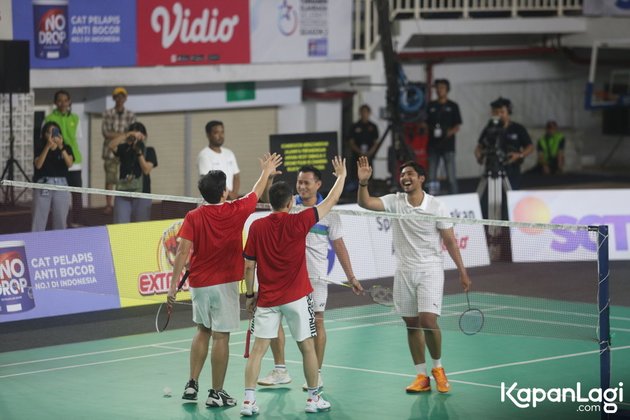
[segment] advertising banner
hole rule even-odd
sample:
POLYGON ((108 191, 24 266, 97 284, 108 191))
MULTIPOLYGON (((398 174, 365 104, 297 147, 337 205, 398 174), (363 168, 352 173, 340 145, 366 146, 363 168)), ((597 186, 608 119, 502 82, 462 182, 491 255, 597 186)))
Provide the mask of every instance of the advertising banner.
POLYGON ((265 63, 345 60, 351 60, 352 1, 314 0, 250 0, 251 22, 251 63, 265 63))
POLYGON ((30 40, 31 56, 31 68, 42 68, 132 66, 136 64, 136 1, 122 0, 94 1, 70 0, 13 0, 13 39, 30 40))
MULTIPOLYGON (((177 247, 177 234, 182 223, 182 219, 113 225, 107 225, 111 247, 111 252, 116 273, 116 278, 122 307, 161 303, 165 302, 170 285, 174 260, 177 247)), ((178 295, 178 299, 190 299, 187 282, 182 291, 178 295)))
MULTIPOLYGON (((630 230, 630 189, 606 189, 604 190, 576 190, 508 191, 509 216, 511 221, 560 224, 609 225, 609 259, 614 260, 630 260, 630 250, 628 241, 630 230)), ((586 231, 553 230, 549 232, 538 229, 517 228, 511 229, 512 259, 517 262, 536 261, 564 261, 583 260, 587 257, 596 258, 597 245, 596 239, 586 231)))
POLYGON ((109 245, 107 230, 103 227, 87 228, 31 233, 0 235, 0 322, 5 322, 110 309, 121 307, 109 245))
POLYGON ((10 1, 0 1, 0 39, 7 40, 12 40, 13 38, 12 12, 11 10, 12 6, 10 1))
POLYGON ((137 0, 138 65, 144 66, 163 65, 188 65, 238 63, 250 63, 249 5, 247 0, 232 0, 228 1, 214 0, 199 1, 195 0, 137 0))
POLYGON ((630 16, 630 0, 584 0, 583 7, 583 13, 587 16, 630 16))

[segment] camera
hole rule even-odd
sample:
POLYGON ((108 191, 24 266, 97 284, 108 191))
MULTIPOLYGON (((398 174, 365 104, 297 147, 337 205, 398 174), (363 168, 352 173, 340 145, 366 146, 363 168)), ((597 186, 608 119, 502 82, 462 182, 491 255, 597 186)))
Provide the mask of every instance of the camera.
POLYGON ((51 134, 51 137, 58 137, 60 136, 60 132, 59 128, 53 126, 51 134))
POLYGON ((129 135, 128 137, 127 135, 126 142, 130 144, 131 144, 135 143, 137 139, 136 138, 134 135, 129 135))
POLYGON ((508 163, 508 153, 505 149, 504 140, 504 128, 499 118, 492 118, 488 123, 484 131, 484 134, 481 143, 483 147, 483 152, 485 164, 485 171, 494 175, 504 170, 504 165, 508 163))

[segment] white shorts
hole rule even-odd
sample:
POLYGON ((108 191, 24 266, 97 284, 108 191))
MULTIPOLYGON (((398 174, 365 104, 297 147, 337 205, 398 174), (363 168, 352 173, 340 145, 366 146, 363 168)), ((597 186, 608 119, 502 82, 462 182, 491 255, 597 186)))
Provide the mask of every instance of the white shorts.
POLYGON ((325 281, 318 278, 309 278, 313 289, 312 295, 313 301, 313 308, 314 312, 324 312, 326 307, 327 300, 328 294, 328 283, 325 281))
POLYGON ((276 338, 278 335, 278 330, 283 316, 285 317, 287 324, 292 335, 296 342, 301 342, 308 338, 316 336, 316 330, 312 297, 309 295, 294 301, 283 305, 272 307, 257 307, 253 316, 252 329, 252 334, 256 337, 268 339, 276 338))
POLYGON ((435 267, 429 267, 416 271, 410 271, 396 270, 394 277, 393 290, 393 299, 396 311, 400 316, 407 317, 413 317, 418 316, 418 313, 425 312, 441 315, 444 280, 444 270, 440 265, 435 267))
POLYGON ((217 332, 235 332, 239 330, 240 311, 238 281, 228 283, 204 287, 190 287, 193 307, 193 322, 204 325, 205 327, 217 332))

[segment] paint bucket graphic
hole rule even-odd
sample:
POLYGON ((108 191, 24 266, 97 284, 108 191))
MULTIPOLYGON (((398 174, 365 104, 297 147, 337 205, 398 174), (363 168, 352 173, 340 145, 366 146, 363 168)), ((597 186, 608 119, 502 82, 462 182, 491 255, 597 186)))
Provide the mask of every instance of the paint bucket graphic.
POLYGON ((53 60, 68 57, 69 53, 69 31, 68 8, 68 0, 33 0, 34 41, 36 58, 53 60))
POLYGON ((0 315, 23 312, 35 308, 35 302, 28 269, 28 263, 25 251, 25 242, 17 240, 15 241, 6 241, 0 242, 0 315))

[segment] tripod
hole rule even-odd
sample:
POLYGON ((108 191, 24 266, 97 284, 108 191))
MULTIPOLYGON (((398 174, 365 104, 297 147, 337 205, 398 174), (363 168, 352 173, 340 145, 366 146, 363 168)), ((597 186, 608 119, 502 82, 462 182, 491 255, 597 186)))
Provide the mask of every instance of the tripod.
MULTIPOLYGON (((15 141, 13 129, 12 109, 13 111, 12 102, 12 93, 9 93, 9 157, 7 160, 0 179, 12 181, 14 180, 14 165, 16 166, 27 182, 31 181, 19 163, 14 157, 14 141, 15 141)), ((16 202, 24 192, 23 190, 16 199, 14 192, 14 186, 9 185, 3 188, 3 192, 5 199, 5 204, 8 204, 14 207, 16 202)))
MULTIPOLYGON (((496 170, 490 170, 486 169, 477 187, 477 193, 481 199, 487 188, 487 219, 501 220, 503 215, 502 213, 503 207, 503 193, 512 190, 511 185, 504 168, 496 170)), ((502 247, 501 235, 502 231, 500 226, 490 225, 487 230, 488 238, 488 244, 491 260, 495 261, 501 259, 502 247)))

